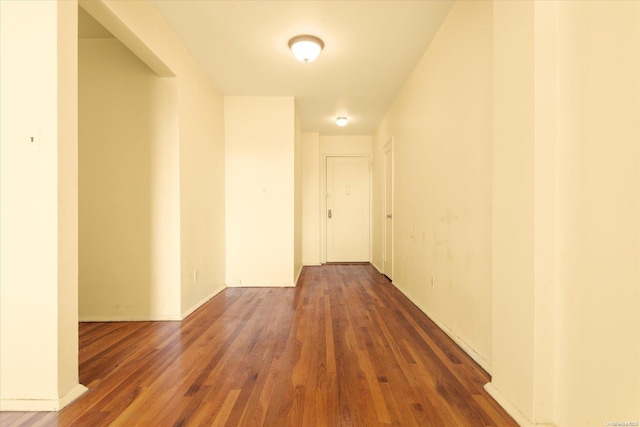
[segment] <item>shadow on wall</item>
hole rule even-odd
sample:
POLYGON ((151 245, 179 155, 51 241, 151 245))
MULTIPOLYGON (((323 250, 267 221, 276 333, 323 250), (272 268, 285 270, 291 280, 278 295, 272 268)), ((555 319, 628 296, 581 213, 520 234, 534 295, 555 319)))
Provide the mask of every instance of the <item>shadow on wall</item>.
POLYGON ((79 112, 79 321, 146 320, 180 319, 179 235, 179 165, 177 131, 177 79, 159 77, 117 39, 113 38, 79 39, 78 68, 79 112))

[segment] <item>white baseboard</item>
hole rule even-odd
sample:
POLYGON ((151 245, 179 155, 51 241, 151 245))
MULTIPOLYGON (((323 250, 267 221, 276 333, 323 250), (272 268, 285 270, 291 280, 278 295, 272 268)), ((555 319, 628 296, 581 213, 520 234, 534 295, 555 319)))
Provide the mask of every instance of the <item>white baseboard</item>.
POLYGON ((494 387, 492 383, 488 383, 484 385, 484 388, 487 392, 516 422, 519 426, 524 427, 529 427, 533 425, 531 421, 523 414, 507 399, 494 387))
POLYGON ((240 284, 227 284, 227 287, 232 288, 278 288, 295 287, 295 284, 291 283, 245 283, 240 284))
POLYGON ((88 390, 85 386, 78 384, 62 397, 58 399, 0 399, 0 411, 18 411, 22 412, 41 411, 59 411, 78 398, 88 390))
POLYGON ((182 320, 182 317, 178 315, 169 315, 160 314, 156 315, 125 315, 103 316, 79 316, 79 322, 131 322, 154 321, 178 321, 182 320))
POLYGON ((486 383, 484 388, 487 392, 521 427, 556 427, 556 424, 552 423, 537 423, 533 422, 526 416, 514 405, 498 391, 492 383, 486 383))
POLYGON ((491 374, 492 368, 491 364, 452 330, 431 313, 429 312, 419 305, 408 295, 401 289, 393 283, 395 287, 415 305, 444 332, 470 357, 488 373, 491 374))
POLYGON ((426 313, 425 314, 443 331, 469 356, 488 373, 491 374, 492 366, 490 362, 488 361, 478 353, 468 344, 460 337, 433 315, 426 313))
POLYGON ((186 318, 211 299, 212 298, 221 292, 226 288, 223 287, 216 290, 207 296, 187 310, 182 314, 182 316, 181 320, 184 320, 186 318))

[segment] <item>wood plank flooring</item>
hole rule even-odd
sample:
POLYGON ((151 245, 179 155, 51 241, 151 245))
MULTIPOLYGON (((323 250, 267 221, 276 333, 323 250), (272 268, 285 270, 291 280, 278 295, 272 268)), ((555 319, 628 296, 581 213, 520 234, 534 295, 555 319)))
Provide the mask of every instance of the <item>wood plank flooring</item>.
POLYGON ((84 323, 80 325, 80 382, 90 388, 86 394, 58 413, 0 413, 1 426, 316 426, 518 426, 482 388, 491 378, 422 313, 370 265, 326 265, 319 267, 305 267, 297 288, 231 288, 224 291, 182 322, 84 323))

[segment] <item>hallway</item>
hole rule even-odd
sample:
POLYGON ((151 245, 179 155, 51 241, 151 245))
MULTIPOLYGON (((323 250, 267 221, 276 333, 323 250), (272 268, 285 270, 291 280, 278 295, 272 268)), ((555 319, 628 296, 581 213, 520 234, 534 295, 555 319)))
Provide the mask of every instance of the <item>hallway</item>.
POLYGON ((406 425, 411 426, 516 426, 514 422, 482 389, 490 377, 380 274, 369 264, 305 266, 297 288, 228 288, 182 322, 80 323, 80 382, 90 388, 87 393, 59 413, 1 413, 0 422, 3 426, 59 425, 184 426, 200 425, 257 426, 342 426, 406 425))

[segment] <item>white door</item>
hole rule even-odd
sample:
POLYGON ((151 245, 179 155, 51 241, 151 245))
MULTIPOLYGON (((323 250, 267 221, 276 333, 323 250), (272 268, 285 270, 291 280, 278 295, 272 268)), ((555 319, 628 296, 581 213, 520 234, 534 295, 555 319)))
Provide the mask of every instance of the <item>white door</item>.
POLYGON ((326 174, 327 203, 326 234, 327 262, 369 262, 370 207, 369 157, 327 157, 326 174))
POLYGON ((384 246, 383 273, 391 280, 393 276, 393 159, 392 144, 390 141, 384 148, 384 159, 383 182, 384 188, 383 187, 384 220, 384 246))

